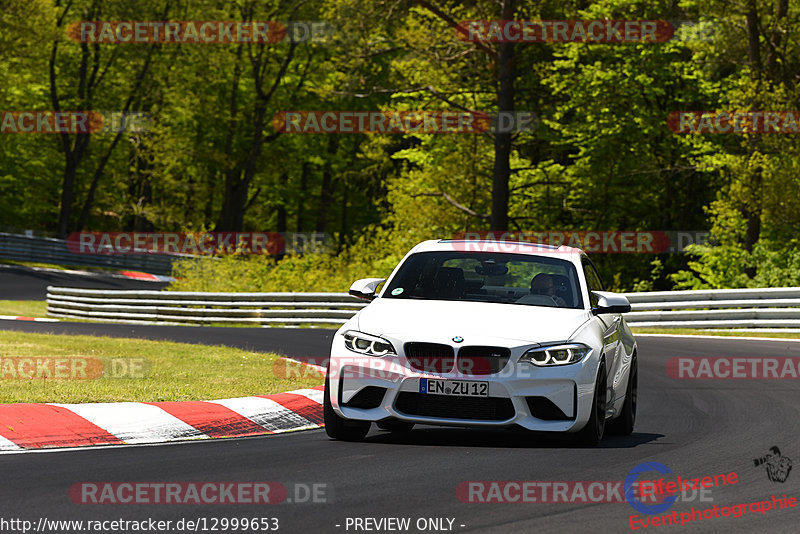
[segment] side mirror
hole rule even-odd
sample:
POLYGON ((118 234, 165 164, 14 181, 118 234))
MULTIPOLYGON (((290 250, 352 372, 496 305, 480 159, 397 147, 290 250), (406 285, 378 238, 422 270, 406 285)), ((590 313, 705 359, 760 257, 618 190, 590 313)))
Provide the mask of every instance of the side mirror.
POLYGON ((616 293, 608 292, 592 291, 591 293, 599 299, 596 307, 592 309, 592 313, 595 315, 607 313, 626 313, 631 311, 631 306, 628 300, 625 296, 616 293))
POLYGON ((384 278, 369 278, 365 279, 361 279, 354 282, 349 289, 349 294, 355 297, 370 301, 376 298, 375 291, 377 287, 387 279, 384 278))

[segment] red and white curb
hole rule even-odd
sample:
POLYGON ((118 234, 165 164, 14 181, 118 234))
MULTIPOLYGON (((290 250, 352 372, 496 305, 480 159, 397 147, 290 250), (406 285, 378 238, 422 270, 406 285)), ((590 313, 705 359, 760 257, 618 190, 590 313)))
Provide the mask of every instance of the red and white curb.
POLYGON ((207 401, 184 401, 143 403, 129 402, 90 404, 0 404, 0 454, 52 448, 67 448, 88 446, 157 443, 188 440, 261 435, 319 428, 323 425, 322 403, 323 399, 323 386, 277 394, 207 401))
POLYGON ((19 320, 23 321, 46 322, 59 322, 59 319, 49 318, 40 318, 21 316, 12 316, 0 315, 0 320, 19 320))

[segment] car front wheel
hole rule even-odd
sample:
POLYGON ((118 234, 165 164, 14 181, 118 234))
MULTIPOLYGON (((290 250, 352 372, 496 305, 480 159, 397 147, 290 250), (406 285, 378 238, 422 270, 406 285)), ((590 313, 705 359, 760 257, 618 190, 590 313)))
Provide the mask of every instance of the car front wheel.
POLYGON ((332 406, 330 399, 330 387, 329 380, 326 375, 325 384, 323 406, 323 410, 325 429, 328 436, 333 439, 347 441, 360 441, 364 439, 370 430, 370 422, 366 421, 359 421, 347 420, 337 415, 332 406))
POLYGON ((595 386, 590 417, 586 425, 578 434, 576 438, 578 443, 582 446, 590 447, 599 444, 603 437, 605 426, 607 388, 606 390, 606 370, 604 361, 601 361, 598 371, 595 386))
POLYGON ((630 368, 625 400, 620 415, 615 419, 609 422, 608 429, 610 433, 626 436, 632 434, 635 423, 638 389, 638 367, 636 355, 634 355, 630 368))

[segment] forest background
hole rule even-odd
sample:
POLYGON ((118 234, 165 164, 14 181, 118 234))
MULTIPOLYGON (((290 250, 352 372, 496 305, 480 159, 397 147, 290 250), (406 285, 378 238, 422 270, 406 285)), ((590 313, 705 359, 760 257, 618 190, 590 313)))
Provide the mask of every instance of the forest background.
POLYGON ((465 2, 326 0, 311 1, 0 0, 0 110, 96 110, 147 115, 146 129, 88 134, 0 134, 0 229, 61 237, 80 231, 194 232, 199 231, 323 232, 332 235, 334 246, 330 252, 282 257, 232 255, 180 262, 172 289, 231 291, 345 291, 356 277, 386 276, 407 250, 420 240, 485 230, 542 231, 710 231, 712 244, 690 247, 685 253, 592 255, 608 286, 620 290, 800 286, 800 157, 800 134, 747 134, 679 135, 667 128, 667 117, 675 111, 800 110, 800 0, 565 1, 475 0, 465 2), (490 113, 525 111, 536 115, 536 128, 521 132, 466 134, 286 134, 274 129, 272 117, 286 110, 466 110, 490 113), (76 21, 323 21, 332 29, 324 38, 263 43, 78 43, 66 31, 76 21), (464 41, 453 26, 463 20, 666 20, 675 26, 675 36, 665 42, 613 43, 574 42, 505 43, 464 41))

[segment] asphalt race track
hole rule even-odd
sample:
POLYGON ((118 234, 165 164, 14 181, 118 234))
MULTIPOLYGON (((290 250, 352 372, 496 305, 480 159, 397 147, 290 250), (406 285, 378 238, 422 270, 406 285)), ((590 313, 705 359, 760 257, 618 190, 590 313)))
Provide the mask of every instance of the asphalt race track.
MULTIPOLYGON (((769 481, 764 466, 755 467, 753 459, 766 455, 774 445, 795 462, 800 461, 799 416, 800 385, 797 380, 674 380, 665 373, 667 359, 677 356, 800 356, 800 342, 639 337, 639 411, 635 434, 627 438, 607 437, 598 449, 578 449, 569 442, 518 432, 494 432, 426 427, 401 436, 374 430, 364 443, 333 442, 320 430, 264 437, 162 445, 0 455, 0 514, 2 518, 83 520, 146 519, 168 520, 234 517, 278 517, 281 532, 378 532, 354 528, 353 518, 411 518, 410 532, 448 531, 440 529, 417 530, 416 521, 421 518, 453 518, 453 532, 630 532, 629 515, 639 514, 628 503, 467 503, 459 501, 455 490, 463 481, 621 481, 641 462, 660 462, 686 479, 736 472, 739 483, 714 489, 707 501, 676 502, 670 510, 679 512, 770 500, 772 495, 799 496, 800 476, 796 468, 784 483, 769 481), (291 499, 296 484, 324 484, 328 502, 263 505, 78 505, 67 496, 71 484, 81 481, 277 481, 287 486, 291 499)), ((682 526, 651 526, 647 532, 797 532, 798 508, 702 520, 682 526)), ((303 347, 315 356, 325 353, 331 331, 236 329, 242 338, 261 348, 289 346, 304 338, 303 347)), ((25 327, 52 332, 54 326, 120 333, 117 325, 68 325, 32 324, 25 327)), ((195 341, 219 342, 218 329, 191 328, 195 341)), ((154 330, 127 326, 131 336, 157 338, 154 330)), ((175 328, 161 327, 164 339, 175 339, 175 328)))
POLYGON ((20 266, 4 265, 0 266, 0 300, 45 300, 47 292, 47 286, 53 286, 100 289, 111 289, 160 290, 167 286, 168 282, 155 282, 138 280, 104 274, 100 272, 85 275, 68 272, 60 272, 54 269, 42 270, 20 266))

